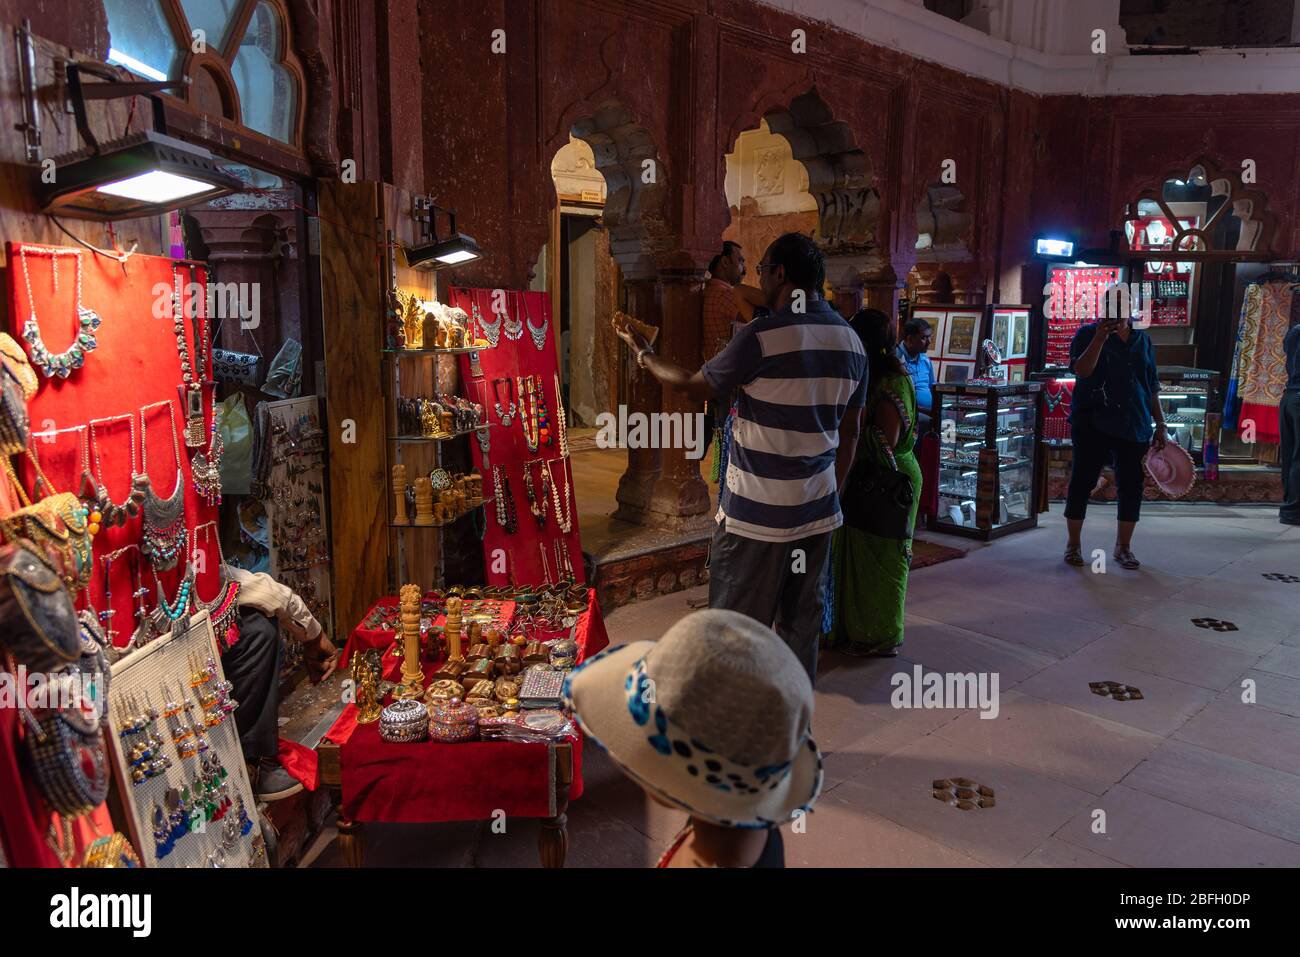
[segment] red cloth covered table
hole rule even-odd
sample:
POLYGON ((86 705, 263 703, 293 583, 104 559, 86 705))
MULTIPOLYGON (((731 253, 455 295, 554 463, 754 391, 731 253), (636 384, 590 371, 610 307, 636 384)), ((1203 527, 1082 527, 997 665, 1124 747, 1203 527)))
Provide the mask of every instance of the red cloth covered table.
MULTIPOLYGON (((390 744, 379 739, 378 724, 357 725, 357 706, 349 704, 325 736, 326 741, 338 745, 342 798, 340 817, 349 821, 427 823, 488 819, 498 810, 509 816, 551 817, 557 814, 554 745, 493 742, 390 744)), ((580 616, 574 632, 580 662, 602 650, 610 642, 592 589, 587 610, 580 616)), ((359 629, 349 639, 349 647, 390 647, 396 636, 391 630, 367 633, 359 629)), ((581 797, 581 738, 573 744, 573 775, 568 797, 581 797)), ((384 677, 394 680, 400 672, 401 658, 385 656, 384 677)), ((426 676, 436 669, 436 663, 425 664, 426 676)))

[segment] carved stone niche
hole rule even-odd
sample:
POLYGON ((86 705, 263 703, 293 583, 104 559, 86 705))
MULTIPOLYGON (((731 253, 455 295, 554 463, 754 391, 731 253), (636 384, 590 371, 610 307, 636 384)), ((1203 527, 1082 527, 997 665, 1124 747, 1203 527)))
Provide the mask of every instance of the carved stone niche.
POLYGON ((1269 259, 1275 255, 1272 245, 1276 223, 1275 218, 1267 207, 1267 198, 1261 190, 1246 187, 1237 173, 1222 173, 1210 161, 1200 160, 1185 173, 1177 170, 1166 173, 1159 185, 1142 189, 1125 210, 1125 234, 1130 245, 1133 240, 1133 221, 1142 205, 1154 204, 1173 229, 1172 250, 1202 254, 1200 258, 1230 260, 1242 258, 1269 259), (1185 226, 1172 208, 1165 194, 1170 183, 1209 186, 1211 200, 1222 196, 1223 201, 1200 227, 1185 226), (1215 242, 1215 233, 1225 217, 1231 215, 1240 221, 1239 235, 1232 249, 1219 248, 1215 242))
POLYGON ((607 187, 603 219, 611 238, 611 253, 628 279, 653 276, 656 255, 674 243, 663 213, 667 192, 666 173, 650 134, 633 119, 626 109, 615 103, 608 103, 574 124, 570 135, 586 142, 591 149, 595 166, 603 177, 607 187))
POLYGON ((879 218, 879 195, 871 185, 872 173, 867 154, 856 147, 852 130, 847 124, 834 119, 827 104, 813 90, 795 98, 788 109, 767 114, 765 119, 771 132, 783 136, 790 144, 793 157, 804 165, 808 173, 808 191, 816 200, 820 218, 819 241, 825 250, 865 251, 876 245, 876 228, 879 218))
POLYGON ((912 292, 912 301, 923 304, 941 304, 978 305, 983 303, 986 289, 984 274, 978 263, 973 262, 949 263, 919 262, 914 265, 908 276, 907 283, 912 292))
POLYGON ((928 187, 916 209, 917 229, 916 251, 918 261, 953 262, 969 261, 972 257, 967 242, 973 218, 961 209, 965 198, 956 186, 937 184, 928 187))

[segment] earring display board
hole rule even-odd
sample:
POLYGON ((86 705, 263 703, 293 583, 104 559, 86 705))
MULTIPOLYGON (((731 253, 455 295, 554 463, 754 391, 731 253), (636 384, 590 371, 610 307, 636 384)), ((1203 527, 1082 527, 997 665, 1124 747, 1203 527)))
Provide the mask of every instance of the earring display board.
MULTIPOLYGON (((93 540, 94 570, 89 586, 77 596, 79 605, 95 607, 116 646, 127 643, 139 620, 135 592, 145 588, 147 608, 155 607, 159 586, 172 601, 182 585, 194 528, 217 518, 216 495, 205 498, 195 487, 194 468, 211 456, 210 440, 213 421, 210 349, 195 340, 210 336, 206 305, 207 274, 205 265, 137 254, 122 263, 79 247, 43 247, 7 242, 10 331, 32 355, 33 344, 22 336, 34 311, 40 339, 51 355, 65 354, 81 329, 93 328, 94 349, 85 349, 67 376, 40 374, 39 391, 29 402, 35 458, 57 491, 79 493, 87 468, 115 504, 128 500, 137 468, 162 502, 170 502, 179 471, 185 540, 174 567, 158 572, 156 586, 147 562, 139 570, 131 560, 113 561, 106 577, 104 557, 113 552, 141 547, 144 537, 144 516, 137 514, 116 527, 106 522, 93 540), (197 390, 185 388, 181 357, 201 370, 197 390), (179 280, 186 301, 195 303, 177 323, 173 293, 179 280), (200 397, 202 424, 186 417, 192 392, 200 397), (187 447, 186 426, 192 420, 193 430, 198 445, 187 447), (90 310, 96 321, 80 322, 90 310), (96 419, 92 444, 88 425, 96 419)), ((220 585, 214 562, 199 577, 199 591, 209 595, 220 585)), ((28 467, 23 477, 30 492, 35 477, 28 467)))
POLYGON ((483 404, 493 428, 477 436, 487 436, 487 445, 471 439, 473 461, 483 477, 484 495, 493 500, 486 506, 484 548, 487 582, 491 585, 552 583, 568 577, 585 581, 573 488, 573 477, 567 446, 565 413, 557 388, 559 369, 549 294, 544 293, 452 287, 448 301, 470 315, 471 334, 495 345, 479 353, 477 369, 468 356, 461 356, 461 372, 467 396, 483 404))
POLYGON ((1049 367, 1069 367, 1069 348, 1075 334, 1082 325, 1096 320, 1099 297, 1103 302, 1106 289, 1120 281, 1123 272, 1120 267, 1098 266, 1071 266, 1057 265, 1049 268, 1048 279, 1050 290, 1045 307, 1047 313, 1045 363, 1049 367))
POLYGON ((114 776, 127 818, 130 836, 145 867, 245 867, 266 865, 265 846, 254 816, 256 805, 243 757, 210 619, 206 611, 189 619, 184 631, 179 627, 114 665, 109 693, 110 727, 106 733, 114 776), (132 776, 155 761, 160 762, 138 784, 132 776), (199 751, 199 735, 185 732, 197 727, 206 746, 199 751))
POLYGON ((269 456, 269 472, 264 484, 271 542, 270 575, 296 592, 332 639, 333 635, 330 568, 331 552, 326 523, 326 509, 324 491, 324 438, 316 396, 267 403, 269 456))

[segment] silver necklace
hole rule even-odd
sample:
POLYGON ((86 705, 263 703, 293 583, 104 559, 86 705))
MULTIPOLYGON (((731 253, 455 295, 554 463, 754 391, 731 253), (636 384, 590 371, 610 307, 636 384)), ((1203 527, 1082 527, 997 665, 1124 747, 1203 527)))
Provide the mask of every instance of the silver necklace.
POLYGON ((102 525, 106 527, 121 526, 138 514, 147 496, 151 484, 148 476, 136 467, 136 452, 135 417, 132 412, 101 419, 92 419, 88 425, 88 450, 93 459, 95 468, 94 485, 98 507, 102 517, 102 525), (113 502, 106 488, 103 469, 95 431, 95 426, 105 424, 126 418, 129 424, 131 489, 126 499, 120 504, 113 502))
POLYGON ((499 317, 495 323, 489 323, 484 320, 477 301, 471 300, 471 307, 472 314, 475 322, 492 348, 497 346, 501 331, 502 321, 499 317))
POLYGON ((97 338, 95 332, 102 322, 98 313, 82 305, 82 265, 80 251, 49 250, 20 244, 19 250, 30 310, 29 316, 24 325, 23 337, 29 344, 31 362, 48 378, 58 377, 66 379, 72 371, 83 366, 86 354, 97 349, 97 338), (55 287, 57 292, 57 257, 61 255, 74 255, 76 262, 75 307, 78 321, 77 334, 71 346, 60 354, 52 354, 43 342, 36 314, 27 258, 28 251, 34 254, 48 254, 52 256, 52 269, 55 287))
POLYGON ((524 325, 517 317, 511 318, 508 313, 502 313, 502 318, 504 322, 504 333, 507 338, 512 341, 517 341, 522 337, 524 325))
POLYGON ((147 476, 147 425, 145 417, 147 410, 166 405, 168 412, 176 469, 176 479, 173 492, 165 499, 160 497, 151 483, 146 492, 143 508, 142 552, 156 571, 166 571, 176 567, 179 558, 184 551, 188 539, 184 518, 184 487, 179 442, 172 403, 169 399, 146 406, 141 409, 141 461, 143 473, 147 476))
POLYGON ((526 325, 536 349, 539 351, 544 351, 549 320, 544 317, 540 328, 533 325, 528 310, 526 294, 524 294, 522 299, 526 325))

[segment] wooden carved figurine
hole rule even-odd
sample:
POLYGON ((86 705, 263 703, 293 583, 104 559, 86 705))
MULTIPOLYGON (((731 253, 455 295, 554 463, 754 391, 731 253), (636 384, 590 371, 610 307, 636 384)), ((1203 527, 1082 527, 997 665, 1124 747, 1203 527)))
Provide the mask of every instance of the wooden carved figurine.
POLYGON ((395 464, 392 470, 392 488, 395 498, 394 524, 401 525, 408 525, 410 521, 407 510, 406 494, 407 480, 407 470, 404 464, 395 464))
POLYGON ((435 521, 433 506, 433 488, 429 477, 419 477, 414 481, 416 506, 416 512, 414 524, 418 526, 434 525, 435 521))
POLYGON ((462 659, 461 638, 462 600, 457 597, 452 597, 447 600, 447 607, 445 633, 448 649, 448 655, 450 659, 462 659))
POLYGON ((424 680, 420 662, 420 625, 422 594, 419 586, 414 584, 402 585, 399 593, 401 628, 403 640, 403 664, 401 672, 402 683, 394 693, 399 699, 422 697, 424 690, 424 680))

